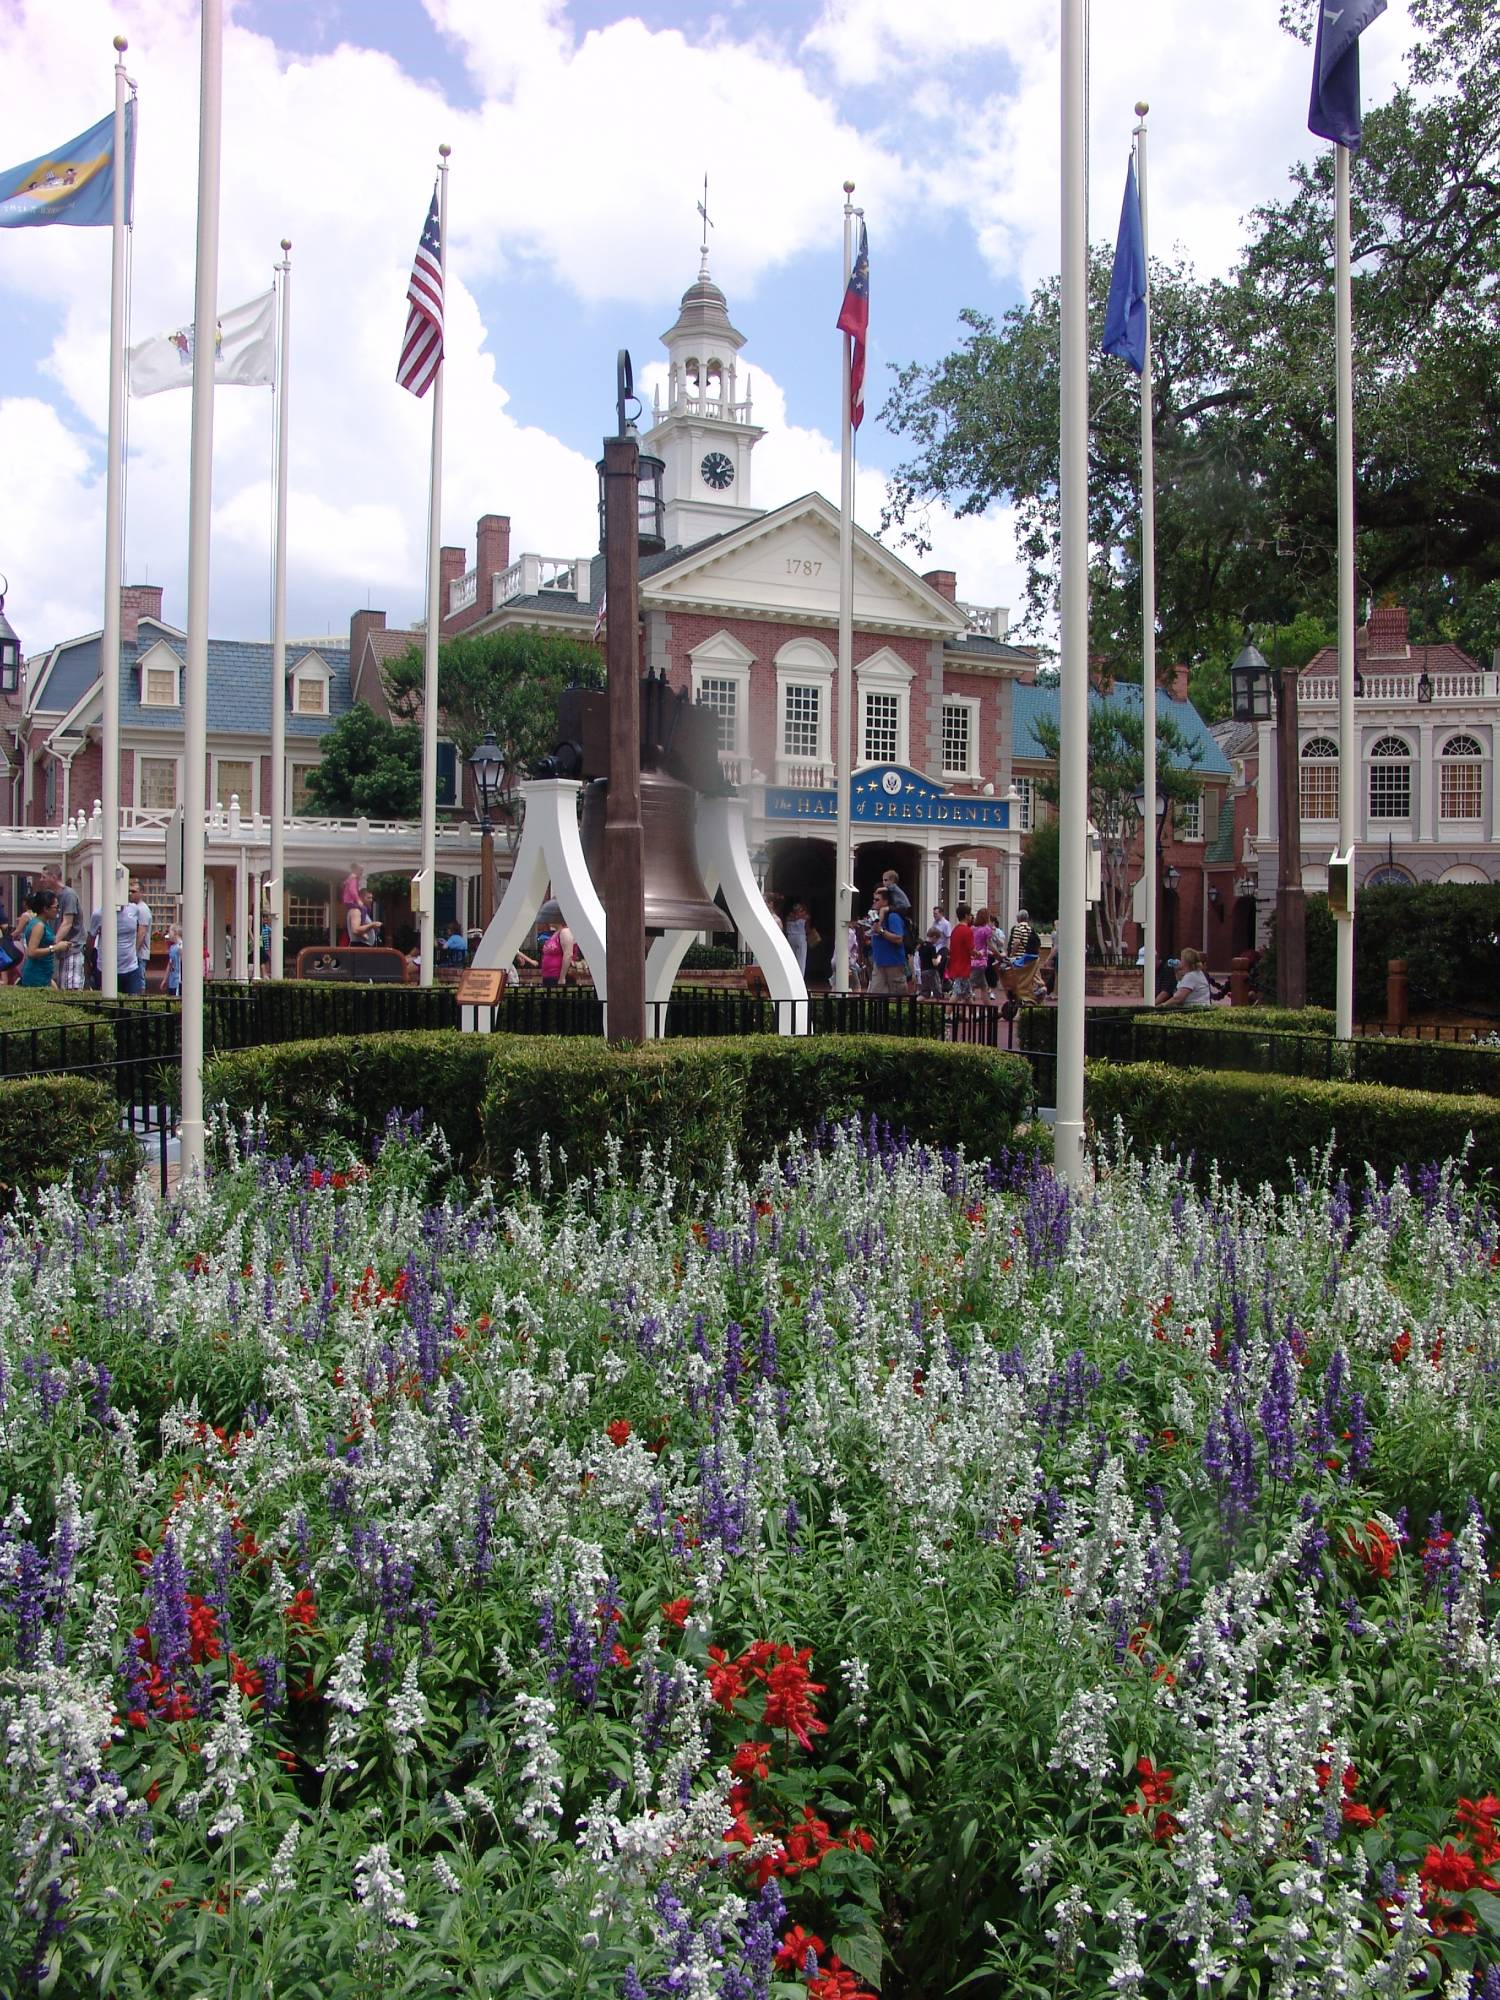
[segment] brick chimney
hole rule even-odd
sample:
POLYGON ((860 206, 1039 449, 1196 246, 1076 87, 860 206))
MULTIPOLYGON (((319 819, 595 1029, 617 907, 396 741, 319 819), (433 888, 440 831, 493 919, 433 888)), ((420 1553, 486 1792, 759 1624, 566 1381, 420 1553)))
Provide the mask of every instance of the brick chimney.
POLYGON ((1190 678, 1190 667, 1184 663, 1176 663, 1159 673, 1159 686, 1173 701, 1186 703, 1190 698, 1189 686, 1190 678))
POLYGON ((449 615, 450 587, 467 573, 467 550, 462 547, 443 546, 440 550, 440 572, 438 602, 438 614, 439 628, 449 615))
POLYGON ((370 610, 359 610, 350 618, 350 672, 357 672, 364 652, 367 638, 372 631, 385 631, 387 614, 382 610, 370 610))
POLYGON ((1409 613, 1404 606, 1379 606, 1371 610, 1366 630, 1368 660, 1404 660, 1410 657, 1409 632, 1409 613))
POLYGON ((134 646, 138 643, 140 618, 144 617, 160 620, 162 607, 163 586, 125 585, 121 587, 121 646, 134 646))
POLYGON ((484 613, 489 610, 491 578, 504 571, 510 566, 510 517, 488 513, 479 519, 476 530, 476 566, 478 585, 476 603, 484 613))
POLYGON ((948 601, 956 603, 957 579, 955 572, 944 570, 936 570, 922 574, 922 579, 927 585, 948 601))

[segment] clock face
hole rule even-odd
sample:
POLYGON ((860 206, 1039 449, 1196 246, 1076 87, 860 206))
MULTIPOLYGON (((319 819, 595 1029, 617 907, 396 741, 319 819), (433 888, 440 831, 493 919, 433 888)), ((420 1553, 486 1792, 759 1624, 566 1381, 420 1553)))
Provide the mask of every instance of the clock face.
POLYGON ((700 470, 704 481, 712 488, 722 491, 730 486, 735 475, 732 461, 723 452, 713 451, 706 455, 701 463, 700 470))

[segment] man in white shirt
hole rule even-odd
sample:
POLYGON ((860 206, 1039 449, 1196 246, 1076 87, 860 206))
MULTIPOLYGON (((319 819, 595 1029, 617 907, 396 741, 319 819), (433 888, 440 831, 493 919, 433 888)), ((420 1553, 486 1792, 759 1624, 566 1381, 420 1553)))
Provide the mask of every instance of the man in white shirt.
MULTIPOLYGON (((145 972, 141 952, 149 950, 151 912, 145 904, 132 899, 121 906, 116 914, 118 989, 123 995, 139 995, 145 993, 145 972)), ((89 938, 97 941, 102 928, 101 911, 94 909, 89 924, 89 938)), ((138 892, 139 884, 131 886, 138 892)))

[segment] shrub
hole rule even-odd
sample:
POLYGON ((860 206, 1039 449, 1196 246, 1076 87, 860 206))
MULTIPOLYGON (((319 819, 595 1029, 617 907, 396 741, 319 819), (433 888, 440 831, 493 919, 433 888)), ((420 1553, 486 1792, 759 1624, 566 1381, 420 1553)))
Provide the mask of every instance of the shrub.
POLYGON ((1134 1150, 1144 1156, 1159 1146, 1166 1155, 1193 1160, 1194 1175, 1202 1182, 1214 1160, 1224 1176, 1250 1188, 1265 1182, 1285 1190, 1307 1169, 1310 1156, 1332 1145, 1335 1167, 1361 1180, 1366 1162, 1387 1178, 1398 1169, 1461 1154, 1472 1133, 1471 1167, 1494 1176, 1500 1172, 1500 1107, 1482 1097, 1445 1095, 1362 1084, 1220 1072, 1187 1071, 1157 1063, 1095 1063, 1087 1071, 1087 1109, 1097 1137, 1106 1141, 1118 1117, 1134 1150))
POLYGON ((1431 1092, 1500 1094, 1500 1048, 1446 1042, 1360 1037, 1350 1045, 1352 1075, 1360 1081, 1431 1092))
POLYGON ((92 1067, 113 1062, 115 1055, 115 1035, 109 1021, 100 1017, 100 1010, 77 1004, 83 996, 51 989, 0 989, 0 1075, 17 1076, 64 1068, 92 1067))
POLYGON ((422 1112, 444 1131, 460 1163, 509 1179, 517 1153, 531 1157, 544 1140, 564 1151, 575 1168, 597 1164, 605 1134, 618 1139, 628 1159, 671 1142, 674 1175, 685 1185, 716 1179, 727 1149, 749 1167, 799 1129, 870 1114, 926 1143, 995 1153, 1031 1108, 1031 1073, 1025 1061, 978 1048, 876 1036, 796 1038, 761 1036, 660 1042, 623 1050, 594 1038, 427 1033, 328 1039, 239 1052, 216 1059, 206 1077, 205 1100, 239 1115, 266 1109, 272 1147, 300 1154, 337 1135, 363 1148, 384 1128, 388 1108, 422 1112))
POLYGON ((86 1190, 102 1175, 106 1184, 124 1189, 133 1181, 140 1160, 136 1142, 120 1131, 120 1114, 115 1095, 108 1085, 88 1077, 61 1075, 24 1077, 0 1082, 0 1205, 9 1207, 17 1197, 67 1180, 86 1190))
POLYGON ((681 963, 682 972, 703 971, 732 971, 738 969, 740 960, 733 946, 716 944, 702 944, 696 942, 688 946, 681 963))
MULTIPOLYGON (((1500 884, 1388 884, 1362 889, 1357 896, 1355 928, 1355 1009, 1360 1018, 1379 1019, 1384 1013, 1388 960, 1406 959, 1412 1000, 1422 1007, 1461 1008, 1494 993, 1500 976, 1500 884)), ((1325 896, 1306 897, 1308 998, 1328 1007, 1334 1002, 1334 927, 1325 896)), ((1274 937, 1260 969, 1263 989, 1274 983, 1274 937)))
POLYGON ((206 1106, 226 1105, 235 1116, 265 1110, 272 1149, 297 1154, 318 1148, 330 1136, 342 1136, 363 1151, 384 1130, 388 1110, 421 1113, 444 1131, 460 1164, 477 1164, 483 1152, 482 1104, 484 1099, 491 1038, 451 1030, 322 1038, 242 1049, 216 1057, 206 1067, 204 1093, 206 1106))

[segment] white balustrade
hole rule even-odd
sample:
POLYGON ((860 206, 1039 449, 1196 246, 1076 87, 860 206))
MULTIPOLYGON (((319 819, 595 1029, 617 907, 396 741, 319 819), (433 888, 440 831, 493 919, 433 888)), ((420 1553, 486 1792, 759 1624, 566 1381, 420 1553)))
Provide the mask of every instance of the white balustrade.
POLYGON ((1004 642, 1008 635, 1008 606, 986 606, 958 600, 957 608, 965 614, 968 629, 971 633, 1004 642))
POLYGON ((799 790, 827 790, 834 784, 833 765, 819 761, 793 758, 778 758, 776 784, 787 788, 799 790))
POLYGON ((448 613, 449 617, 472 606, 477 602, 478 580, 477 570, 472 570, 450 584, 448 613))

